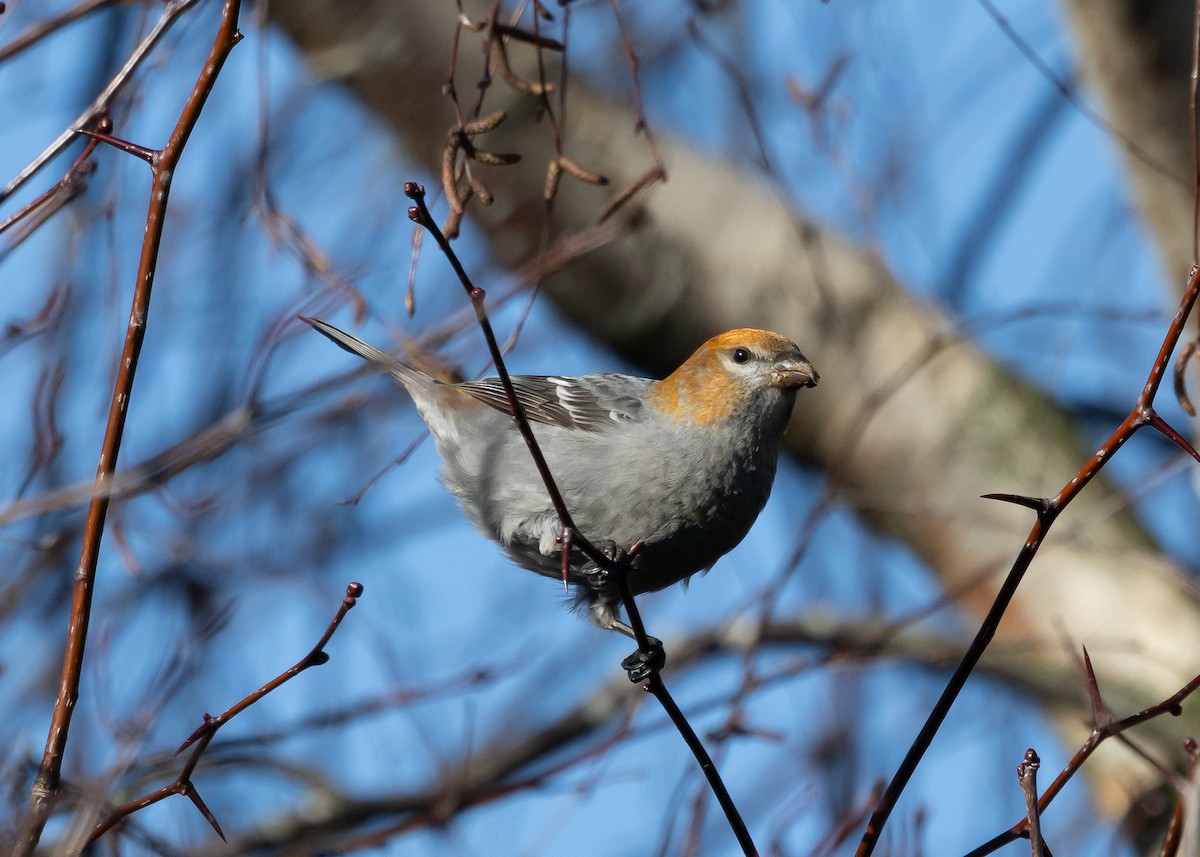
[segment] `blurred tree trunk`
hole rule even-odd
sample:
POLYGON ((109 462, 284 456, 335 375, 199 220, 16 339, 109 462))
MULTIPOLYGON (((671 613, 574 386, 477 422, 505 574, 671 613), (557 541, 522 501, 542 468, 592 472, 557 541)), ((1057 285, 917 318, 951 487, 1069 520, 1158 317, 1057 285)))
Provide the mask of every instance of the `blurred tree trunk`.
POLYGON ((1101 95, 1110 124, 1127 143, 1114 139, 1124 158, 1138 210, 1158 242, 1168 276, 1181 288, 1194 262, 1192 231, 1193 137, 1189 112, 1194 4, 1189 0, 1065 0, 1063 4, 1076 37, 1078 62, 1085 83, 1101 95))
MULTIPOLYGON (((955 334, 953 321, 911 297, 870 249, 853 245, 804 218, 758 178, 676 141, 659 140, 669 179, 637 197, 638 215, 622 238, 571 263, 548 279, 545 291, 571 320, 649 370, 662 373, 715 331, 738 326, 771 327, 792 336, 818 365, 822 386, 802 395, 789 439, 792 453, 826 472, 834 490, 873 525, 910 545, 952 590, 974 583, 962 600, 970 610, 983 610, 1028 533, 1032 512, 976 498, 990 491, 1052 496, 1088 457, 1066 413, 955 334)), ((1200 670, 1200 606, 1191 583, 1148 539, 1111 488, 1101 482, 1089 487, 1056 526, 1000 630, 1000 637, 1030 641, 1030 670, 1042 671, 1039 658, 1063 663, 1065 643, 1089 646, 1108 702, 1121 714, 1167 696, 1200 670)), ((344 0, 335 4, 274 0, 270 15, 290 34, 316 74, 341 83, 392 128, 403 145, 435 174, 454 112, 443 93, 456 11, 447 0, 344 0)), ((494 151, 520 151, 520 165, 482 170, 497 200, 487 210, 473 203, 466 222, 488 240, 490 254, 514 269, 536 260, 544 224, 543 178, 553 153, 549 128, 533 124, 536 100, 493 81, 484 112, 504 108, 510 118, 478 143, 494 151)), ((564 152, 583 167, 606 174, 618 186, 652 166, 645 139, 633 134, 636 118, 629 105, 614 104, 572 80, 564 152)), ((565 179, 552 212, 555 236, 588 226, 610 192, 565 179)), ((464 38, 459 56, 459 95, 470 104, 479 67, 478 40, 464 38)), ((1101 796, 1113 811, 1126 804, 1131 778, 1148 772, 1134 764, 1101 796)), ((1078 736, 1078 708, 1064 721, 1078 736)), ((1187 710, 1193 732, 1200 723, 1194 706, 1187 710)), ((514 43, 514 63, 530 49, 514 43)))

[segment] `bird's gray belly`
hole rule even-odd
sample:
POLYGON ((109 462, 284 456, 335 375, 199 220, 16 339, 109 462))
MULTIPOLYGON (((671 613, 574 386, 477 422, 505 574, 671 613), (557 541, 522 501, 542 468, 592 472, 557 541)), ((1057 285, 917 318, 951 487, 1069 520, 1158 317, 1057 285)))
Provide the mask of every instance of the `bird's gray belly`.
MULTIPOLYGON (((636 593, 659 590, 707 568, 741 541, 769 497, 775 469, 774 456, 717 447, 694 450, 646 439, 571 432, 543 444, 551 471, 578 530, 593 542, 610 541, 626 549, 643 542, 629 578, 636 593)), ((539 474, 519 436, 494 439, 480 459, 468 463, 472 472, 448 466, 444 474, 447 487, 458 496, 469 516, 484 534, 501 543, 517 564, 554 578, 561 575, 561 559, 554 542, 562 527, 539 474)), ((576 549, 571 556, 571 581, 579 584, 586 557, 576 549)), ((534 433, 544 436, 557 430, 538 424, 534 433)))

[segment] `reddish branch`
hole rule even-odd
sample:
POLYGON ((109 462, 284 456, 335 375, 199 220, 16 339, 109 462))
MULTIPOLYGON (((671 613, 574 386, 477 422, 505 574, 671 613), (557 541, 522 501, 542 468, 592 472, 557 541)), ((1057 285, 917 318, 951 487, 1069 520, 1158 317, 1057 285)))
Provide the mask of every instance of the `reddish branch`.
POLYGON ((991 494, 984 497, 1026 506, 1036 512, 1036 520, 973 640, 885 791, 879 805, 870 818, 857 852, 857 857, 866 857, 873 852, 891 812, 965 684, 989 645, 1025 574, 1054 522, 1069 504, 1139 429, 1149 426, 1157 429, 1199 462, 1200 454, 1156 413, 1153 404, 1164 377, 1167 366, 1200 291, 1200 268, 1193 273, 1145 384, 1128 416, 1100 448, 1054 498, 1037 498, 1006 494, 991 494))
POLYGON ((192 775, 201 758, 221 727, 268 694, 309 668, 327 663, 330 657, 324 649, 348 612, 355 606, 363 591, 362 583, 352 582, 347 586, 346 593, 336 614, 315 646, 297 663, 216 717, 204 713, 202 725, 185 740, 177 752, 181 752, 191 746, 192 751, 175 781, 115 809, 89 833, 86 844, 91 844, 128 816, 173 795, 187 796, 223 840, 225 836, 219 824, 200 796, 191 780, 192 775))
MULTIPOLYGON (((96 485, 109 485, 115 471, 146 325, 171 183, 180 158, 227 56, 242 37, 236 28, 241 0, 225 0, 220 27, 195 85, 165 146, 151 157, 152 180, 143 241, 126 335, 117 373, 96 474, 96 485)), ((78 694, 92 605, 97 562, 110 498, 105 491, 91 501, 85 522, 79 562, 74 577, 69 624, 60 681, 45 748, 31 793, 14 857, 28 857, 34 852, 50 814, 60 782, 63 756, 78 694)), ((80 131, 107 142, 107 134, 80 131)))

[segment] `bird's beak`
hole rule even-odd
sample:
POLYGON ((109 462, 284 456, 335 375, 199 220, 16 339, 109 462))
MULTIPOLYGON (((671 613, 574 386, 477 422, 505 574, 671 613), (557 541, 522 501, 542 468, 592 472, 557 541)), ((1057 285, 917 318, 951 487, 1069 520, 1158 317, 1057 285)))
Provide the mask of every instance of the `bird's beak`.
POLYGON ((786 390, 796 390, 802 387, 812 388, 818 385, 819 375, 814 366, 806 360, 790 360, 778 363, 773 367, 771 385, 786 390))

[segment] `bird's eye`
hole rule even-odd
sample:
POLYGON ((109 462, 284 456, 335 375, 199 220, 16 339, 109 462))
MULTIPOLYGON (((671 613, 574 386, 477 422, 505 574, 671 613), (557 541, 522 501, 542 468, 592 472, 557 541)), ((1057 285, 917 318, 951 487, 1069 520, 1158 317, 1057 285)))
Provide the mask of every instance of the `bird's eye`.
POLYGON ((751 356, 750 352, 747 349, 738 347, 733 351, 732 356, 735 363, 742 364, 748 362, 751 356))

